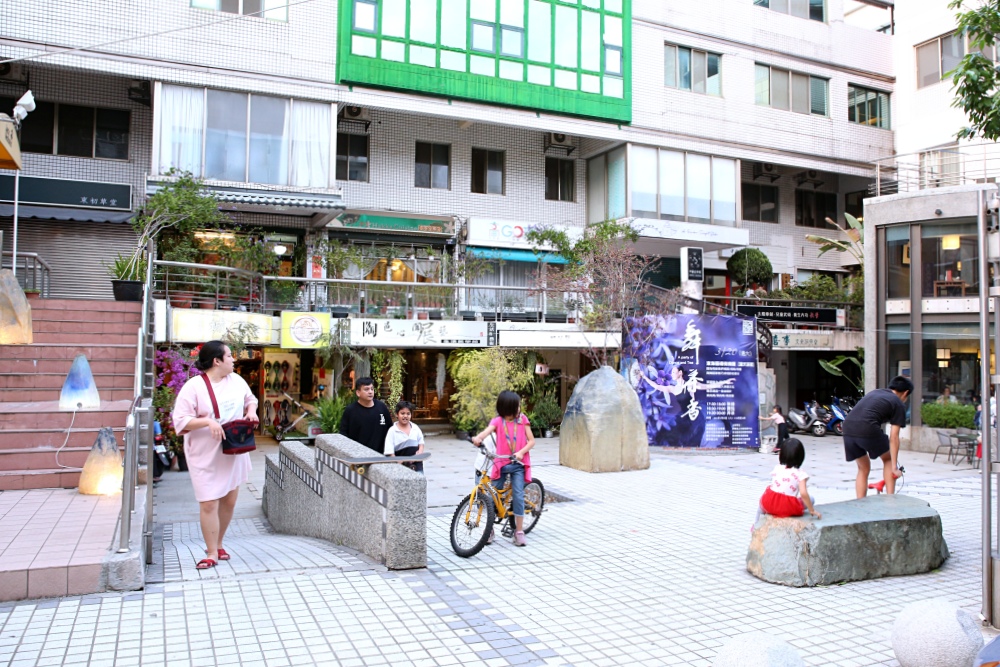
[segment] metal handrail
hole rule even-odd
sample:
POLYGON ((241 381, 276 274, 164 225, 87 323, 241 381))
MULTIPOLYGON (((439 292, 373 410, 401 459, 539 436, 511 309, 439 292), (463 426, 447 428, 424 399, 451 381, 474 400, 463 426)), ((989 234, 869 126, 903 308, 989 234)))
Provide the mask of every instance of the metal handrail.
MULTIPOLYGON (((38 290, 42 298, 48 298, 51 287, 51 267, 45 260, 36 253, 30 252, 18 252, 17 257, 18 268, 23 267, 24 279, 23 283, 24 289, 33 289, 38 290)), ((6 267, 13 268, 13 253, 9 251, 2 251, 0 257, 11 257, 11 262, 7 263, 6 267)), ((0 260, 0 268, 4 268, 3 262, 0 260)), ((22 274, 18 272, 19 279, 22 274)), ((2 237, 0 237, 0 243, 2 243, 2 237)))
POLYGON ((314 310, 345 308, 360 314, 379 314, 382 309, 403 309, 411 318, 421 311, 449 311, 456 314, 467 309, 488 313, 536 313, 542 318, 553 313, 570 317, 577 314, 579 299, 572 298, 572 293, 554 288, 378 280, 271 276, 245 270, 213 265, 154 260, 153 295, 173 300, 178 299, 214 308, 225 307, 259 313, 293 307, 314 310), (275 284, 297 285, 298 290, 285 301, 268 295, 275 284), (483 292, 495 295, 489 303, 475 302, 474 296, 483 292), (422 305, 422 300, 434 302, 422 305))
POLYGON ((870 193, 877 196, 909 191, 985 182, 1000 175, 1000 147, 994 141, 891 155, 875 160, 876 176, 875 182, 869 186, 870 193))

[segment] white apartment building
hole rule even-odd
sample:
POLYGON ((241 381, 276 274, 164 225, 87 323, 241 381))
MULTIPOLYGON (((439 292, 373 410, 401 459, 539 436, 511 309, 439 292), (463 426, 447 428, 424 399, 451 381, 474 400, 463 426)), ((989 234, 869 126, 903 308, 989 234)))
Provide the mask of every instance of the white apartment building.
MULTIPOLYGON (((15 59, 0 70, 0 100, 5 108, 30 86, 41 105, 24 123, 25 179, 38 193, 22 207, 18 249, 39 254, 52 268, 52 296, 94 298, 110 295, 100 262, 132 242, 125 220, 174 167, 200 175, 241 224, 267 229, 272 241, 290 249, 326 237, 370 247, 389 243, 460 260, 466 252, 498 263, 478 281, 525 287, 540 267, 521 237, 533 225, 577 228, 606 218, 631 219, 642 231, 641 250, 665 258, 655 282, 671 288, 680 282, 679 248, 694 245, 706 249, 706 295, 731 295, 724 264, 731 251, 751 244, 769 254, 776 283, 849 270, 837 252, 820 257, 805 237, 848 211, 861 215, 861 201, 874 178, 872 161, 895 152, 888 104, 895 85, 892 36, 879 28, 891 22, 890 3, 876 0, 708 0, 694 4, 666 0, 109 0, 98 22, 86 5, 69 0, 17 0, 7 3, 0 38, 0 58, 15 59), (885 107, 871 118, 862 97, 885 107)), ((420 266, 394 268, 373 258, 366 275, 389 280, 427 278, 420 266)), ((785 402, 799 402, 794 381, 778 372, 785 402)), ((0 230, 10 239, 10 206, 0 202, 0 230)), ((783 351, 774 363, 793 361, 796 351, 783 351)))
MULTIPOLYGON (((922 427, 921 405, 938 401, 947 387, 960 403, 970 404, 981 394, 980 369, 983 362, 979 339, 979 278, 977 214, 982 190, 988 202, 1000 171, 996 143, 955 139, 958 132, 968 123, 963 111, 952 106, 956 93, 949 73, 971 49, 966 37, 956 31, 956 16, 943 0, 919 0, 896 5, 896 33, 893 46, 896 76, 893 113, 896 153, 878 161, 877 196, 866 201, 866 379, 869 387, 882 386, 895 375, 908 375, 916 385, 911 403, 911 448, 926 449, 936 447, 937 434, 922 427)), ((990 367, 995 366, 994 353, 990 351, 990 367)), ((996 52, 984 54, 996 60, 996 52)))

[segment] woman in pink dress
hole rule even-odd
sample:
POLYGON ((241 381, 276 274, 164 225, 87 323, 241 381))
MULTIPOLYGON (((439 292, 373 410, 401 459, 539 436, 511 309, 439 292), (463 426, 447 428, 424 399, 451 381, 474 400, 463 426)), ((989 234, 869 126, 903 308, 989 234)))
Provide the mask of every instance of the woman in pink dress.
POLYGON ((240 418, 256 422, 257 401, 246 382, 234 370, 234 361, 230 348, 220 341, 214 340, 203 344, 195 366, 209 378, 218 403, 220 416, 217 420, 205 380, 198 375, 189 379, 178 393, 171 417, 177 433, 184 435, 184 448, 195 496, 200 505, 200 520, 207 556, 197 564, 197 569, 207 569, 215 566, 219 560, 230 560, 223 546, 223 539, 233 515, 240 485, 248 481, 251 468, 249 454, 224 455, 221 446, 223 431, 221 424, 240 418))

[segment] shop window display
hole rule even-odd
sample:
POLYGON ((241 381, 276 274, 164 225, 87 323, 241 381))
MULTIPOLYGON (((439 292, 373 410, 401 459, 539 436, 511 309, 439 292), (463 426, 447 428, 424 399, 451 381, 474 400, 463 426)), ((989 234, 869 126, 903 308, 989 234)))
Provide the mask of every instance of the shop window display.
POLYGON ((922 270, 922 297, 946 297, 957 298, 979 295, 978 261, 978 242, 975 222, 956 224, 925 224, 921 226, 922 246, 921 260, 922 270))
POLYGON ((887 296, 890 299, 901 299, 910 297, 910 273, 911 263, 910 230, 908 225, 890 227, 886 229, 887 296))

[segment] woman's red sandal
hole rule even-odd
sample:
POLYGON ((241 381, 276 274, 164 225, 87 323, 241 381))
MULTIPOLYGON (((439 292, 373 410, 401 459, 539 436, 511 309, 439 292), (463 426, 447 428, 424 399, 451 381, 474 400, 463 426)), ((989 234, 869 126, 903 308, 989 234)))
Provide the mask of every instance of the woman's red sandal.
POLYGON ((226 561, 230 560, 230 556, 221 546, 218 550, 218 557, 219 561, 226 561))
POLYGON ((195 569, 202 570, 209 569, 215 567, 217 564, 215 560, 209 558, 205 558, 198 562, 195 569))

